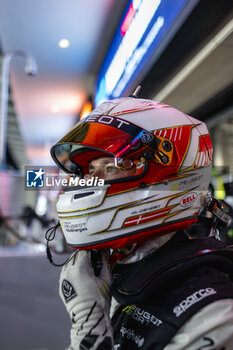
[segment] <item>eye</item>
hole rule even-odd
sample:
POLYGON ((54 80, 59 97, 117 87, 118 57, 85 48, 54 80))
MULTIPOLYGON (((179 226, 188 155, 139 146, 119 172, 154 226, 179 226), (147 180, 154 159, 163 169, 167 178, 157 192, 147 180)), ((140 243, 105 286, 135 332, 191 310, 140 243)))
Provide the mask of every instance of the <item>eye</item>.
POLYGON ((105 171, 107 173, 111 173, 112 174, 117 172, 117 168, 113 166, 106 166, 105 171))
POLYGON ((88 167, 89 171, 89 174, 93 174, 94 173, 94 169, 93 165, 89 165, 89 169, 88 167))

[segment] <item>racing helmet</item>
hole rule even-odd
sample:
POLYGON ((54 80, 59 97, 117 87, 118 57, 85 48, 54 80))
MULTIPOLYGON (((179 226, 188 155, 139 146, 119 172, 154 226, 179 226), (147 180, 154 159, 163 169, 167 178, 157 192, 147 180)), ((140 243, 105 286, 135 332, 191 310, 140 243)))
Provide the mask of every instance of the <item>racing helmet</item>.
POLYGON ((60 140, 51 149, 51 155, 58 166, 80 182, 67 187, 60 195, 57 204, 57 211, 61 226, 67 243, 76 249, 111 248, 116 249, 154 237, 185 229, 196 221, 211 179, 212 147, 210 136, 204 123, 166 104, 150 100, 131 97, 125 97, 103 102, 87 116, 80 121, 60 140), (93 159, 107 158, 112 158, 116 168, 125 170, 125 174, 122 178, 103 180, 90 176, 89 166, 93 159), (129 172, 133 167, 135 172, 129 172))

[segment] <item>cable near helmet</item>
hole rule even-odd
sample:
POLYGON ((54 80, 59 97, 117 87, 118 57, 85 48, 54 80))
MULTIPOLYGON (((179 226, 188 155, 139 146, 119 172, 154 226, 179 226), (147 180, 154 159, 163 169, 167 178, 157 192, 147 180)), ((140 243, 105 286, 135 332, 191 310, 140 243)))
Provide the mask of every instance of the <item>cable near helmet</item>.
POLYGON ((111 248, 116 249, 152 237, 187 228, 195 222, 211 178, 212 146, 209 134, 206 126, 203 122, 191 117, 168 105, 150 100, 127 97, 104 102, 78 123, 59 141, 51 148, 51 155, 58 166, 69 174, 76 174, 87 186, 68 187, 59 197, 57 204, 58 215, 67 243, 73 247, 81 249, 104 248, 111 248), (102 175, 105 180, 101 184, 97 181, 102 175), (93 186, 88 185, 88 181, 92 181, 93 186))

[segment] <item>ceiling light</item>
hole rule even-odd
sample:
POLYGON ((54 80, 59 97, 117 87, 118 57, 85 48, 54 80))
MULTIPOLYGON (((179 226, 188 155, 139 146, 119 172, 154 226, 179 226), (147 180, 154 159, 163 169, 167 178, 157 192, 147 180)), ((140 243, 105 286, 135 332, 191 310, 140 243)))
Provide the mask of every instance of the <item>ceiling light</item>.
POLYGON ((59 112, 60 110, 59 106, 57 105, 52 105, 51 108, 51 112, 54 113, 54 114, 59 112))
POLYGON ((83 106, 82 110, 80 114, 80 120, 88 115, 92 110, 92 102, 90 101, 86 101, 83 106))
POLYGON ((66 48, 70 46, 70 44, 69 40, 65 39, 61 39, 58 44, 61 48, 66 48))

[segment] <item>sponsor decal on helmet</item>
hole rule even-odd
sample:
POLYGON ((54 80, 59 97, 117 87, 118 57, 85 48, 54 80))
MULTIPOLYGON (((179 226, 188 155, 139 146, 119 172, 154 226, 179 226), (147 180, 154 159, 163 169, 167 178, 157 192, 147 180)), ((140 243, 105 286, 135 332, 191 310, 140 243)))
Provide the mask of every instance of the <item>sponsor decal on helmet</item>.
POLYGON ((130 123, 126 121, 125 120, 110 116, 104 115, 99 116, 97 115, 92 115, 90 116, 85 117, 87 118, 82 119, 80 123, 87 122, 94 122, 112 126, 118 129, 125 129, 125 127, 130 126, 130 123))
POLYGON ((151 134, 151 133, 144 131, 143 130, 141 137, 141 141, 145 144, 149 143, 155 138, 154 135, 151 134))
POLYGON ((177 187, 177 191, 179 188, 179 190, 189 188, 189 186, 195 186, 197 184, 203 179, 204 175, 202 173, 201 175, 189 177, 188 179, 185 179, 181 181, 178 188, 177 187))
POLYGON ((157 220, 163 218, 165 218, 168 214, 172 207, 171 205, 170 207, 168 207, 157 210, 144 214, 142 214, 127 218, 124 223, 123 226, 124 227, 141 224, 152 221, 157 220))
POLYGON ((177 182, 177 183, 172 184, 171 188, 171 192, 178 191, 179 189, 180 183, 177 182))
POLYGON ((63 227, 66 231, 67 232, 80 232, 87 231, 86 223, 72 223, 64 222, 63 227))
POLYGON ((139 209, 138 211, 134 210, 131 214, 132 215, 140 214, 145 212, 152 211, 152 210, 160 208, 160 205, 153 205, 155 206, 151 206, 146 208, 139 209))
POLYGON ((200 302, 203 299, 209 296, 217 293, 215 289, 208 287, 199 290, 195 292, 186 298, 187 299, 182 300, 180 304, 174 307, 173 312, 176 316, 177 318, 193 305, 196 303, 200 302))
POLYGON ((192 193, 189 193, 182 198, 180 202, 181 206, 186 207, 193 205, 196 200, 198 196, 195 192, 190 192, 192 193))

